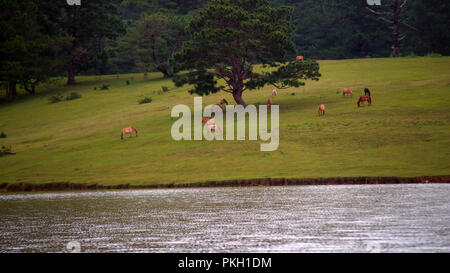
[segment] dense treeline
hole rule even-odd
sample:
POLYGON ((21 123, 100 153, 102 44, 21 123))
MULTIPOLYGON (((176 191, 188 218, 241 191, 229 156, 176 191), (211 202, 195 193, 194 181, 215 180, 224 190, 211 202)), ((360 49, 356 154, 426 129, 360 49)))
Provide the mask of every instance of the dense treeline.
MULTIPOLYGON (((172 77, 175 64, 171 57, 188 37, 185 29, 189 21, 209 2, 205 0, 84 0, 81 6, 70 6, 64 1, 13 0, 0 2, 0 40, 0 82, 8 100, 16 96, 16 88, 20 87, 33 95, 36 86, 54 76, 66 76, 68 84, 75 84, 77 74, 104 74, 134 72, 159 71, 167 77, 172 77)), ((270 0, 273 6, 287 5, 293 7, 292 18, 295 28, 292 39, 299 54, 312 59, 332 59, 420 55, 435 53, 450 55, 450 2, 443 0, 381 0, 381 6, 369 6, 366 0, 270 0)))
POLYGON ((82 6, 70 6, 64 1, 13 0, 0 2, 0 41, 0 82, 6 89, 6 100, 12 100, 17 94, 16 89, 18 85, 33 95, 36 86, 54 76, 66 75, 68 85, 75 84, 75 75, 93 68, 99 73, 106 73, 108 56, 106 48, 109 43, 126 32, 118 8, 120 1, 111 1, 95 0, 83 1, 82 6))
MULTIPOLYGON (((392 56, 392 31, 389 24, 385 23, 367 9, 367 0, 271 0, 274 6, 286 5, 295 8, 292 17, 296 30, 292 38, 299 54, 315 59, 338 59, 372 57, 385 57, 392 56)), ((127 34, 114 43, 110 44, 108 73, 115 73, 149 71, 160 71, 166 76, 170 76, 169 56, 180 47, 180 42, 186 38, 186 34, 183 29, 195 14, 209 2, 205 0, 175 0, 171 1, 159 0, 125 0, 119 5, 128 28, 127 34), (151 15, 153 28, 143 28, 149 22, 151 15), (150 34, 160 39, 145 40, 150 34), (167 32, 158 34, 163 29, 167 32), (168 30, 167 23, 171 26, 168 30)), ((450 35, 447 30, 450 29, 450 2, 442 0, 408 0, 400 16, 402 21, 418 30, 416 31, 406 27, 400 29, 401 33, 400 56, 425 55, 429 53, 439 53, 445 55, 450 54, 450 35)), ((389 12, 389 7, 383 6, 371 8, 381 12, 389 12)), ((95 74, 99 71, 90 71, 95 74)))

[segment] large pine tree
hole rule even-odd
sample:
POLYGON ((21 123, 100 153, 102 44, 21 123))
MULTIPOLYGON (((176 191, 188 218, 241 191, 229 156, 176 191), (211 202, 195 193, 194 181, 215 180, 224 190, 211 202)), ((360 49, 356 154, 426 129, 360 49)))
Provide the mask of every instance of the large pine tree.
POLYGON ((191 38, 183 44, 182 50, 175 55, 175 60, 179 65, 179 70, 189 70, 189 73, 183 73, 174 78, 175 85, 193 84, 194 88, 189 92, 201 95, 206 95, 220 91, 231 93, 237 104, 245 105, 242 95, 245 90, 260 88, 268 83, 280 89, 292 86, 297 87, 304 84, 303 80, 310 79, 317 80, 320 76, 318 63, 314 61, 295 61, 293 57, 295 52, 295 46, 291 39, 294 28, 291 17, 292 9, 288 7, 272 8, 267 0, 212 0, 206 8, 196 17, 192 20, 187 29, 191 38), (255 72, 254 68, 255 64, 264 64, 268 69, 264 72, 255 72))

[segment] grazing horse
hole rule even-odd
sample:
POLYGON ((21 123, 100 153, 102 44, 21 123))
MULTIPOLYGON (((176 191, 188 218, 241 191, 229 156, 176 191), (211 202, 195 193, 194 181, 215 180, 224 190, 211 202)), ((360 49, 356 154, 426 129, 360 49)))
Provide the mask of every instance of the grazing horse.
POLYGON ((216 112, 219 112, 220 109, 220 111, 224 111, 227 109, 222 106, 224 105, 228 105, 228 103, 223 97, 220 101, 220 104, 215 104, 211 105, 211 109, 213 112, 212 117, 214 118, 216 112))
POLYGON ((210 134, 212 130, 213 130, 217 131, 222 132, 219 126, 215 124, 207 124, 209 132, 210 134))
POLYGON ((123 139, 124 134, 127 134, 128 133, 130 137, 131 137, 134 131, 136 137, 138 135, 138 131, 134 128, 132 127, 128 127, 123 129, 122 129, 121 133, 121 137, 122 141, 123 139))
POLYGON ((348 88, 344 88, 343 91, 343 96, 344 96, 348 95, 352 97, 353 96, 353 92, 348 88))
POLYGON ((215 125, 215 121, 212 117, 212 119, 205 118, 202 118, 202 122, 205 123, 206 123, 206 125, 209 131, 210 134, 211 132, 211 130, 216 130, 220 132, 222 132, 221 128, 216 124, 215 125))
POLYGON ((277 93, 276 89, 273 89, 272 94, 273 98, 274 97, 278 94, 277 93))
POLYGON ((367 96, 371 97, 371 94, 369 89, 367 88, 364 89, 365 96, 367 96))
POLYGON ((270 96, 267 102, 267 108, 269 109, 271 107, 272 103, 272 99, 270 96))
POLYGON ((359 108, 360 106, 360 104, 365 101, 367 101, 369 106, 370 104, 371 106, 371 97, 369 96, 361 96, 358 101, 357 104, 359 108))
POLYGON ((326 105, 323 104, 319 105, 318 111, 318 115, 321 116, 325 115, 325 106, 326 105))
POLYGON ((304 61, 304 57, 302 56, 297 56, 296 59, 296 61, 304 61))

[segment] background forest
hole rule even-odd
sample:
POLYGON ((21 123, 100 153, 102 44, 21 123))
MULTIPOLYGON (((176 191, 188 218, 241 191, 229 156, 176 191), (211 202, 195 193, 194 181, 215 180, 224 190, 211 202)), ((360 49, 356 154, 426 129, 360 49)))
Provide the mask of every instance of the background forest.
MULTIPOLYGON (((67 85, 74 84, 76 75, 95 75, 158 71, 169 77, 173 75, 173 64, 171 58, 174 52, 180 49, 182 42, 188 38, 185 28, 190 20, 207 4, 208 0, 110 0, 83 0, 81 6, 69 6, 66 1, 50 1, 24 0, 22 1, 1 1, 0 6, 1 43, 0 48, 0 82, 6 93, 5 100, 12 100, 17 94, 16 88, 21 88, 32 94, 38 85, 56 76, 67 76, 67 85)), ((273 6, 290 5, 293 9, 292 16, 295 27, 294 41, 298 53, 308 59, 342 59, 393 56, 393 26, 389 17, 392 10, 388 3, 398 2, 403 6, 397 13, 399 56, 427 55, 432 53, 446 55, 450 54, 450 2, 443 0, 381 0, 382 6, 369 6, 365 0, 270 0, 273 6)))

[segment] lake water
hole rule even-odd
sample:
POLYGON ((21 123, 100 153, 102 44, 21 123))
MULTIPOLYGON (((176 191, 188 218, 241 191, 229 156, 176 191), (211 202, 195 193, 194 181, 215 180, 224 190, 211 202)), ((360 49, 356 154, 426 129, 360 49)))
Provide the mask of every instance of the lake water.
POLYGON ((95 252, 323 252, 450 252, 450 184, 422 184, 418 185, 301 186, 222 188, 173 189, 48 193, 6 194, 0 196, 0 252, 66 252, 70 251, 95 252))

